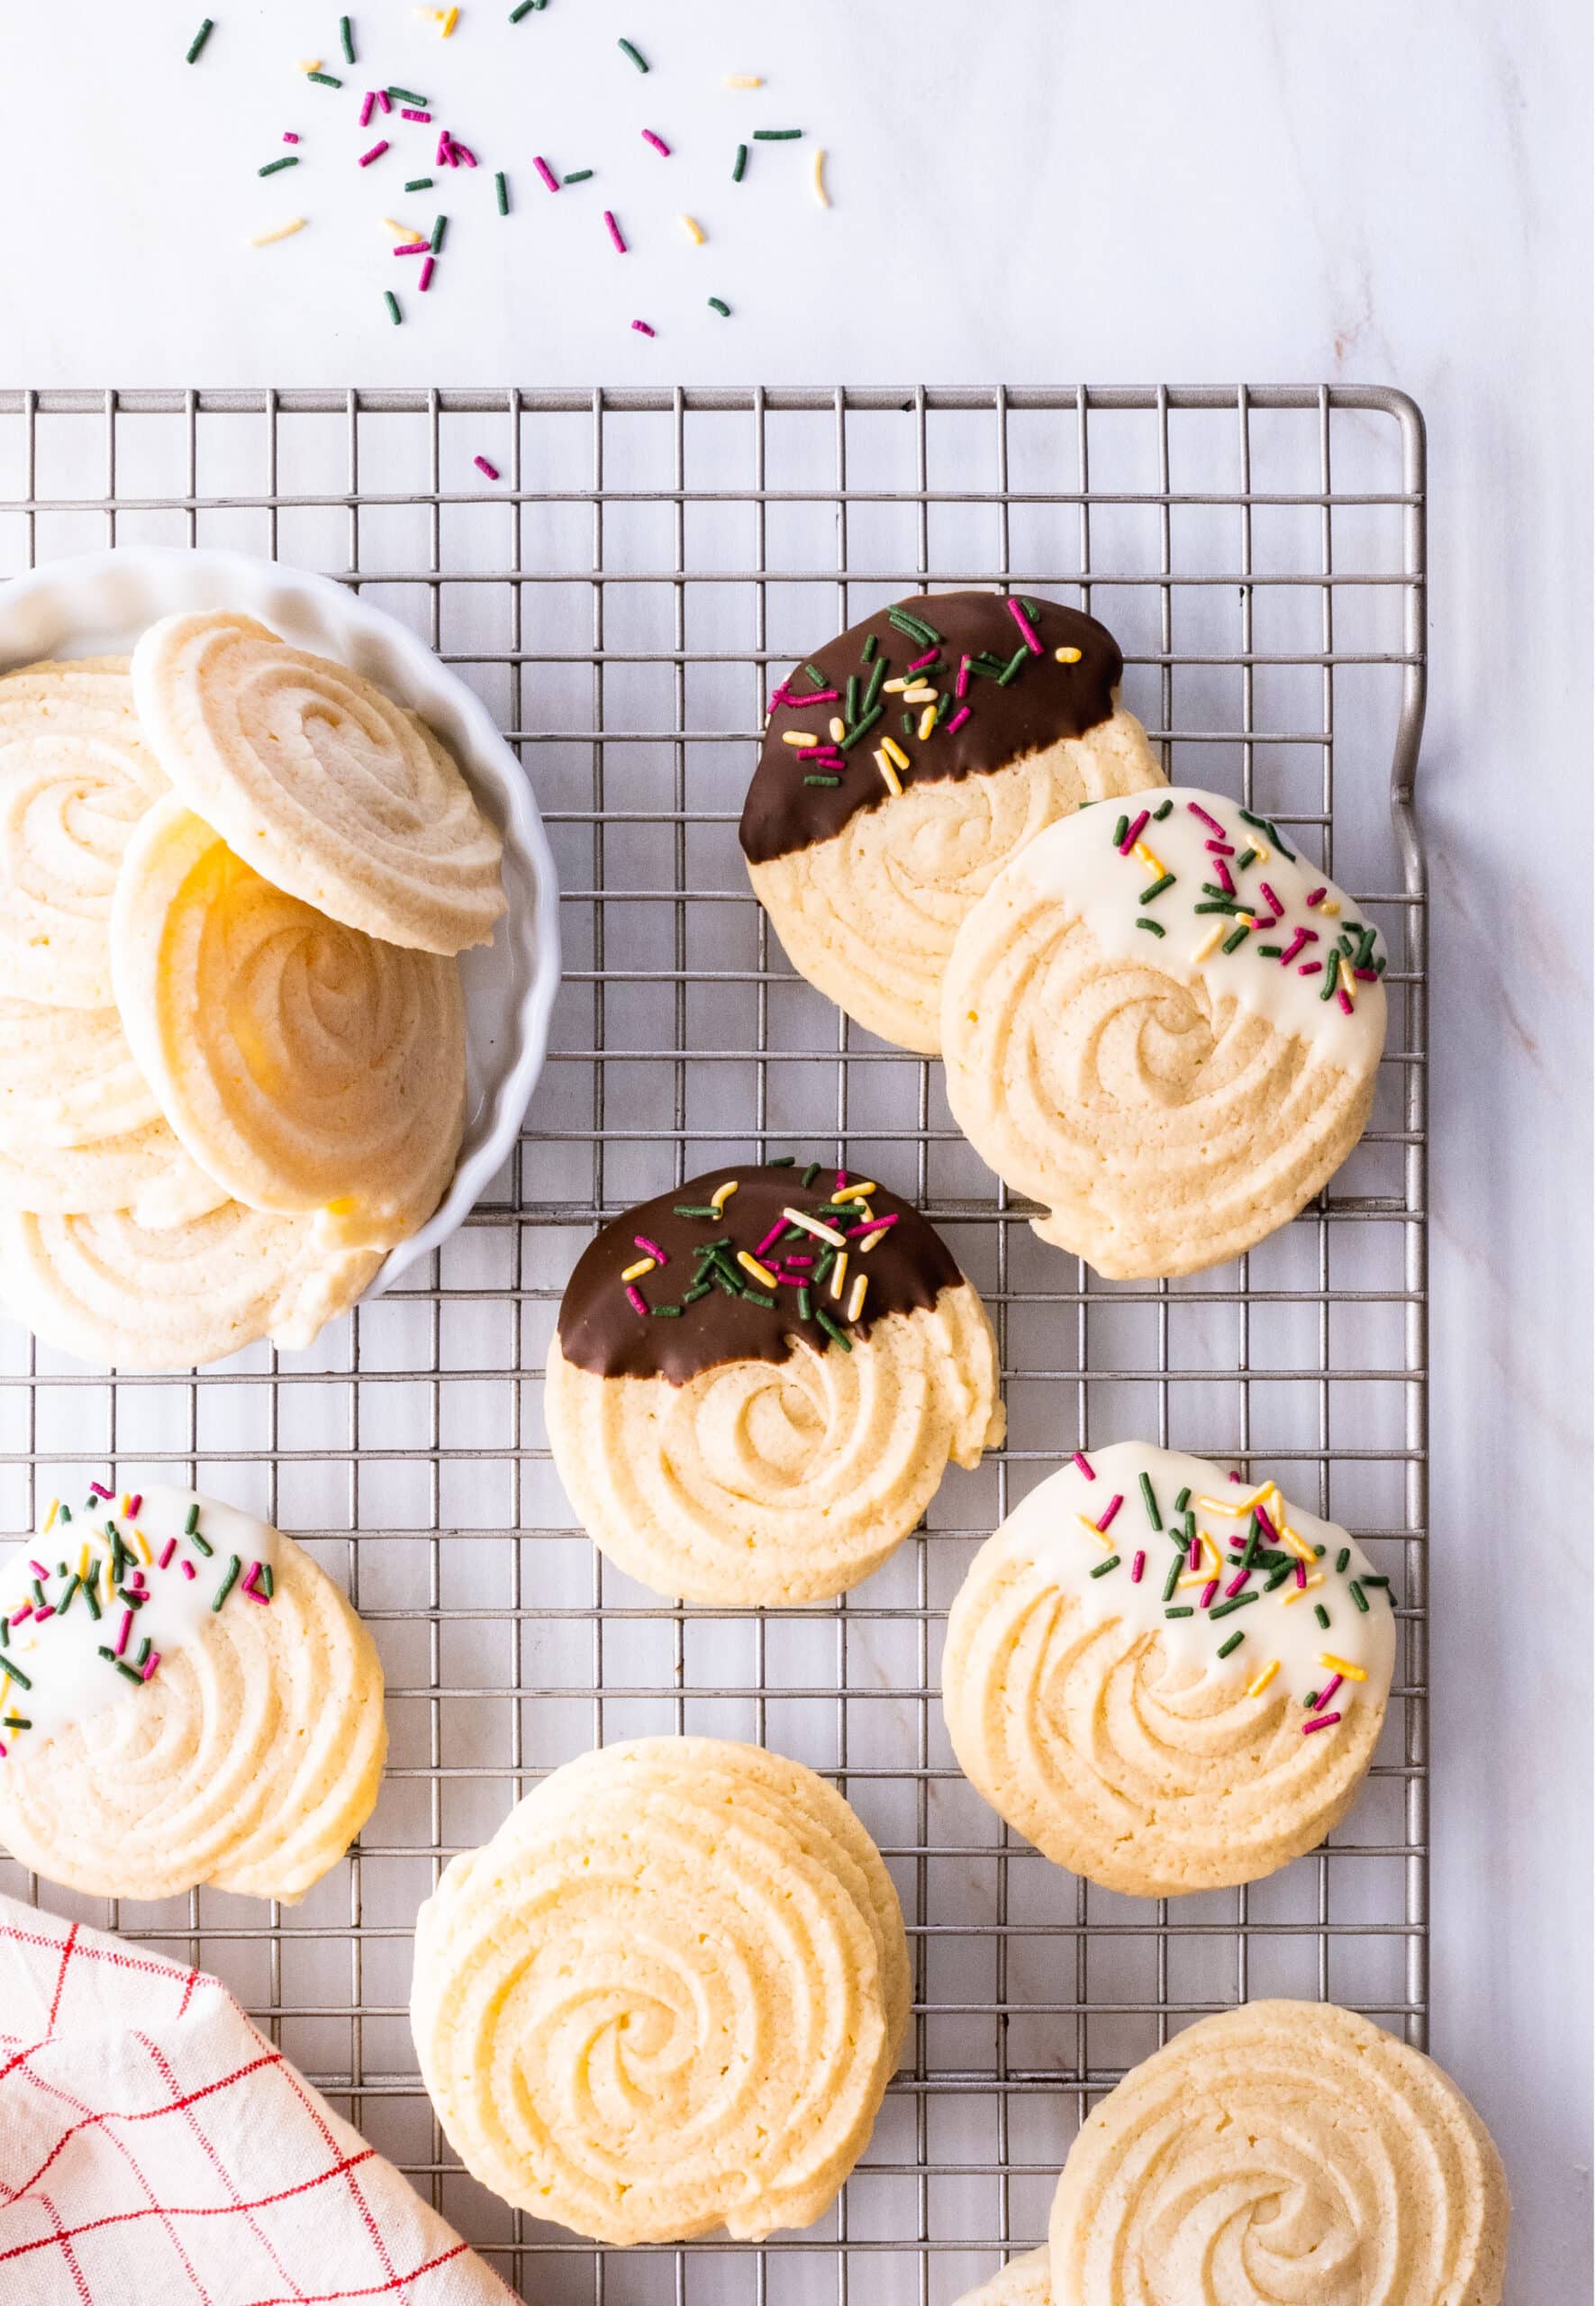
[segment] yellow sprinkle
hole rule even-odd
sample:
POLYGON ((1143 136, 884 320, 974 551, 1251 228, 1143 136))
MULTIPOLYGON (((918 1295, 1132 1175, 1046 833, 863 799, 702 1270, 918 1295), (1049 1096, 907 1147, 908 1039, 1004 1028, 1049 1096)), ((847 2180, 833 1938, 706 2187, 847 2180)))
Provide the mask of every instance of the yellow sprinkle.
POLYGON ((844 720, 839 716, 833 715, 829 722, 829 733, 834 743, 840 743, 846 733, 846 725, 844 720))
POLYGON ((440 37, 446 39, 451 35, 457 24, 460 12, 458 6, 451 6, 443 16, 441 23, 440 37))
POLYGON ((1199 1497, 1196 1502, 1199 1508, 1214 1512, 1225 1517, 1240 1517, 1251 1512, 1254 1507, 1267 1501, 1273 1484, 1265 1482, 1249 1497, 1227 1500, 1206 1496, 1199 1497))
POLYGON ((938 694, 934 687, 917 678, 912 685, 907 685, 903 692, 903 700, 906 704, 923 704, 928 700, 935 701, 938 694))
POLYGON ((883 683, 883 694, 903 694, 908 688, 911 683, 907 677, 896 677, 883 683))
POLYGON ((1271 862, 1273 853, 1265 843, 1255 832, 1252 836, 1252 843, 1255 850, 1254 864, 1264 865, 1271 862))
POLYGON ((876 1181, 865 1181, 849 1186, 846 1189, 849 1196, 857 1197, 867 1196, 879 1189, 876 1181))
POLYGON ((710 1203, 719 1213, 723 1207, 725 1201, 738 1190, 738 1180, 727 1180, 718 1186, 710 1197, 710 1203))
POLYGON ((153 1559, 149 1543, 142 1531, 138 1526, 133 1525, 133 1535, 137 1542, 139 1549, 146 1565, 150 1565, 153 1559))
POLYGON ((1081 661, 1082 652, 1078 648, 1069 647, 1059 647, 1055 652, 1056 661, 1066 664, 1075 663, 1081 661))
POLYGON ((1093 1521, 1084 1513, 1078 1513, 1077 1517, 1084 1527, 1107 1550, 1112 1550, 1114 1540, 1099 1529, 1093 1521))
POLYGON ((819 742, 818 737, 812 732, 797 731, 784 731, 784 743, 801 749, 814 748, 819 742))
POLYGON ((902 796, 902 787, 895 769, 884 749, 877 749, 872 757, 889 789, 893 794, 902 796))
POLYGON ((1344 955, 1339 958, 1338 972, 1340 988, 1347 995, 1349 1000, 1356 1000, 1356 985, 1351 975, 1347 960, 1344 955))
POLYGON ((909 757, 891 737, 884 737, 882 748, 889 758, 900 770, 907 768, 911 766, 909 757))
POLYGON ((841 1292, 848 1264, 848 1252, 845 1249, 839 1253, 830 1276, 830 1294, 834 1299, 840 1299, 841 1292))
POLYGON ((1280 1530, 1283 1541, 1306 1564, 1312 1564, 1318 1557, 1311 1548, 1293 1530, 1283 1525, 1280 1530))
POLYGON ((78 1575, 80 1578, 86 1578, 90 1558, 91 1548, 86 1539, 80 1550, 78 1564, 78 1575))
POLYGON ((51 1503, 44 1522, 41 1535, 48 1535, 55 1521, 59 1511, 60 1501, 58 1496, 51 1503))
POLYGON ((830 204, 823 176, 824 166, 827 155, 823 149, 817 149, 812 165, 812 184, 817 202, 823 207, 830 207, 830 204))
POLYGON ((1318 909, 1322 914, 1331 917, 1338 917, 1341 908, 1338 899, 1326 897, 1318 909))
POLYGON ((321 70, 322 59, 300 59, 295 68, 303 72, 310 72, 321 70))
POLYGON ((429 237, 426 233, 422 233, 400 222, 390 218, 383 218, 381 222, 399 241, 407 242, 429 237))
POLYGON ((695 245, 703 245, 706 237, 703 229, 693 216, 684 213, 678 220, 689 237, 695 245))
POLYGON ((1322 1586, 1325 1581, 1322 1572, 1309 1576, 1305 1585, 1298 1585, 1292 1581, 1281 1596, 1282 1606, 1287 1606, 1299 1600, 1305 1592, 1322 1586))
POLYGON ((304 226, 306 220, 302 217, 296 217, 279 226, 253 237, 248 244, 253 247, 262 247, 283 240, 295 234, 304 226))
POLYGON ((1212 1572, 1206 1566, 1197 1571, 1185 1573, 1178 1581, 1178 1584, 1183 1587, 1208 1585, 1212 1580, 1212 1572))
POLYGON ((841 1248, 845 1246, 845 1237, 841 1232, 806 1214, 792 1208, 784 1208, 782 1213, 787 1221, 830 1245, 841 1248))
POLYGON ((729 75, 724 77, 722 85, 729 89, 751 89, 764 86, 763 77, 746 75, 729 75))
POLYGON ((123 1492, 122 1495, 120 1511, 122 1518, 130 1518, 131 1513, 131 1493, 123 1492))
POLYGON ((766 1287, 773 1289, 778 1285, 776 1276, 757 1259, 746 1250, 739 1250, 737 1254, 737 1261, 766 1287))
POLYGON ((1167 869, 1160 859, 1142 841, 1135 843, 1134 854, 1146 868, 1154 874, 1155 877, 1163 877, 1167 869))
POLYGON ((1192 965, 1200 964, 1211 955, 1226 935, 1229 923, 1226 921, 1215 924, 1190 957, 1192 965))
POLYGON ((928 741, 936 728, 937 721, 937 705, 932 704, 926 706, 921 717, 918 731, 919 739, 922 743, 928 741))
POLYGON ((864 1306, 869 1277, 860 1273, 856 1276, 848 1308, 848 1319, 851 1321, 858 1321, 864 1306))
POLYGON ((1205 1557, 1210 1565, 1211 1575, 1219 1575, 1223 1574, 1225 1564, 1214 1540, 1206 1530, 1199 1530, 1199 1536, 1205 1557))
POLYGON ((1361 1682, 1368 1678, 1365 1669, 1329 1653, 1319 1653, 1318 1660, 1319 1665, 1349 1679, 1361 1682))
POLYGON ((880 1227, 860 1239, 860 1249, 862 1254, 867 1254, 874 1250, 879 1241, 885 1238, 890 1228, 880 1227))
POLYGON ((657 1261, 651 1257, 644 1257, 623 1270, 621 1277, 625 1284, 634 1282, 654 1269, 657 1261))
POLYGON ((1249 1698, 1261 1694, 1279 1672, 1280 1662, 1277 1658, 1270 1661, 1247 1686, 1246 1693, 1249 1698))

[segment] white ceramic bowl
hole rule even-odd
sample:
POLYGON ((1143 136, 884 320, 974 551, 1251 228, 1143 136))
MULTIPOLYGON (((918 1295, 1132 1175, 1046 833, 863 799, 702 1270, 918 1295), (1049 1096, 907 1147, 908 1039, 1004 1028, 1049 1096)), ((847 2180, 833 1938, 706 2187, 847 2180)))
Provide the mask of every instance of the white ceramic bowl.
POLYGON ((526 775, 480 700, 406 629, 331 579, 228 550, 128 547, 54 561, 0 586, 0 670, 43 658, 127 654, 148 625, 178 611, 228 608, 256 617, 292 642, 352 666, 398 702, 421 713, 455 755, 478 802, 502 832, 507 912, 495 926, 493 944, 461 954, 467 1037, 467 1112, 458 1163, 449 1193, 428 1222, 390 1253, 365 1295, 376 1296, 456 1230, 509 1154, 542 1066, 559 969, 557 882, 549 846, 526 775))

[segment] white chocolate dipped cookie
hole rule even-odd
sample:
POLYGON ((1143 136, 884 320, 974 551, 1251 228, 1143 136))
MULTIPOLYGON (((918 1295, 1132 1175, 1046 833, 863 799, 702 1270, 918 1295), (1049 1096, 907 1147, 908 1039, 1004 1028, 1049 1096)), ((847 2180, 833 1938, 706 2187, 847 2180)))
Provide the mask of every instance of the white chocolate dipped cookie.
POLYGON ((6 994, 39 1003, 98 1010, 113 1005, 107 928, 117 867, 134 823, 168 785, 141 732, 124 658, 39 663, 0 677, 0 982, 6 994))
POLYGON ((1258 1879, 1321 1842, 1356 1798, 1380 1735, 1394 1666, 1395 1630, 1389 1583, 1345 1530, 1286 1503, 1274 1483, 1240 1486, 1209 1461, 1132 1441, 1077 1457, 1030 1493, 978 1551, 950 1611, 942 1672, 944 1712, 958 1763, 992 1807, 1047 1857, 1111 1890, 1157 1898, 1258 1879))
POLYGON ((76 1891, 157 1900, 204 1884, 295 1902, 341 1857, 375 1805, 386 1748, 382 1674, 375 1646, 352 1608, 310 1556, 268 1524, 194 1492, 162 1486, 120 1498, 98 1487, 82 1505, 54 1505, 37 1539, 16 1547, 0 1567, 0 1610, 7 1628, 0 1678, 0 1840, 19 1862, 76 1891))
POLYGON ((1012 1188, 1045 1204, 1034 1230, 1114 1278, 1183 1276, 1240 1254, 1292 1218, 1329 1180, 1367 1123, 1385 1030, 1384 955, 1375 931, 1336 886, 1297 856, 1275 829, 1214 794, 1176 787, 1149 805, 1093 808, 1049 827, 1000 874, 961 926, 943 985, 943 1042, 950 1109, 977 1151, 1012 1188))
POLYGON ((1003 1437, 995 1340, 979 1297, 927 1220, 878 1183, 814 1163, 737 1167, 701 1176, 614 1221, 588 1246, 567 1284, 549 1357, 545 1410, 555 1462, 582 1523, 607 1557, 656 1592, 721 1605, 783 1605, 837 1595, 872 1573, 915 1526, 952 1461, 968 1468, 1003 1437))
POLYGON ((143 633, 132 657, 133 695, 150 743, 181 799, 217 831, 235 854, 278 887, 338 921, 391 943, 448 955, 488 940, 504 907, 499 834, 482 814, 454 759, 425 723, 347 666, 291 646, 250 617, 222 611, 171 615, 143 633))
POLYGON ((1086 802, 1164 785, 1165 778, 1138 721, 1117 702, 1124 659, 1111 635, 1093 618, 1050 601, 974 591, 915 596, 865 619, 793 672, 778 687, 739 829, 752 883, 796 969, 868 1030, 900 1046, 934 1055, 941 1046, 940 985, 957 927, 1002 866, 1047 825, 1086 802))
POLYGON ((1134 2069, 1090 2113, 1069 2151, 1049 2222, 1052 2296, 1057 2306, 1500 2306, 1510 2208, 1500 2157, 1478 2114, 1441 2067, 1369 2020, 1333 2003, 1260 2001, 1199 2020, 1134 2069))
POLYGON ((879 1855, 848 1803, 809 1769, 759 1749, 703 1738, 651 1738, 603 1749, 555 1772, 520 1803, 485 1848, 453 1859, 418 1917, 411 2018, 424 2082, 450 2142, 473 2176, 511 2202, 598 2240, 624 2245, 689 2238, 721 2228, 739 2240, 811 2223, 829 2207, 863 2148, 898 2057, 911 2003, 908 1951, 896 1896, 879 1855))
POLYGON ((227 1194, 191 1161, 161 1116, 156 1099, 135 1064, 116 1010, 61 1008, 0 996, 0 1207, 52 1216, 130 1212, 137 1223, 155 1228, 178 1223, 221 1205, 227 1194))
POLYGON ((315 1214, 319 1239, 336 1248, 392 1247, 426 1220, 445 1191, 459 1145, 465 1103, 465 1026, 458 967, 453 958, 386 944, 331 920, 243 865, 211 827, 174 797, 150 810, 129 844, 118 882, 111 931, 114 989, 131 1048, 171 1126, 195 1159, 239 1202, 277 1214, 315 1214))
POLYGON ((61 1218, 0 1209, 0 1301, 48 1343, 85 1361, 135 1370, 183 1368, 220 1359, 267 1337, 281 1348, 307 1348, 326 1322, 348 1309, 374 1276, 383 1258, 376 1250, 329 1251, 317 1239, 315 1220, 264 1214, 230 1200, 199 1217, 160 1228, 140 1224, 127 1211, 61 1218))

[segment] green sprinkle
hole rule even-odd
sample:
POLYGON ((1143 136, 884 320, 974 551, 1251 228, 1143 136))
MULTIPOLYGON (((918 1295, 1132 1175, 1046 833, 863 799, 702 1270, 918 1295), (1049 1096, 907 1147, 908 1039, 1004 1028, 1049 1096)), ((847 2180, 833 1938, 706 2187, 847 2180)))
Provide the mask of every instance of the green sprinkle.
POLYGON ((82 1592, 93 1621, 98 1621, 102 1614, 101 1606, 95 1585, 95 1579, 97 1570, 97 1564, 92 1566, 88 1579, 82 1581, 82 1592))
POLYGON ((866 637, 862 652, 861 662, 869 663, 876 657, 878 647, 878 637, 871 632, 866 637))
POLYGON ((1244 821, 1270 835, 1283 854, 1288 860, 1295 861, 1295 853, 1289 846, 1274 823, 1245 809, 1238 809, 1238 813, 1244 821))
POLYGON ((953 703, 953 693, 945 691, 939 695, 936 708, 938 723, 950 717, 953 703))
POLYGON ((944 637, 921 618, 899 605, 894 605, 887 611, 888 620, 897 630, 906 632, 919 640, 923 648, 942 645, 944 637))
POLYGON ((200 1506, 197 1502, 191 1504, 186 1512, 184 1526, 184 1534, 192 1537, 197 1530, 200 1515, 200 1506))
POLYGON ((509 214, 509 201, 506 177, 503 172, 497 172, 494 177, 495 195, 498 212, 502 216, 509 214))
POLYGON ((1271 1573, 1266 1582, 1265 1591, 1273 1593, 1292 1574, 1293 1563, 1292 1559, 1288 1558, 1271 1573))
POLYGON ((776 1302, 775 1297, 752 1287, 742 1290, 741 1294, 745 1300, 755 1303, 767 1310, 774 1309, 776 1302))
POLYGON ((18 1730, 31 1728, 32 1725, 32 1719, 12 1715, 5 1717, 5 1726, 9 1729, 18 1730))
POLYGON ((1041 613, 1039 605, 1036 601, 1027 596, 1020 596, 1020 605, 1028 616, 1034 621, 1041 613))
POLYGON ((1350 1548, 1343 1548, 1338 1551, 1335 1566, 1338 1574, 1345 1574, 1350 1560, 1350 1548))
POLYGON ((1174 804, 1172 800, 1166 798, 1153 813, 1152 822, 1160 822, 1165 820, 1172 812, 1174 804))
POLYGON ((312 71, 305 76, 310 82, 327 86, 336 89, 341 87, 343 84, 339 77, 319 71, 312 71))
POLYGON ((1236 858, 1235 869, 1238 871, 1246 869, 1256 859, 1257 850, 1250 845, 1236 858))
POLYGON ((1138 902, 1144 905, 1151 902, 1169 887, 1174 885, 1176 876, 1167 872, 1140 894, 1138 902))
POLYGON ((801 139, 805 132, 799 129, 766 130, 753 132, 755 141, 795 141, 801 139))
POLYGON ((396 297, 392 291, 385 291, 383 295, 393 324, 402 324, 402 313, 396 297))
POLYGON ((864 709, 867 713, 874 707, 879 698, 888 668, 888 659, 883 657, 875 660, 864 696, 864 709))
POLYGON ((1312 1550, 1316 1558, 1323 1558, 1327 1549, 1323 1543, 1314 1545, 1312 1550))
POLYGON ((441 250, 448 222, 447 216, 441 214, 436 217, 430 241, 431 252, 435 255, 441 250))
POLYGON ((1247 1592, 1224 1601, 1211 1609, 1209 1613, 1211 1620, 1217 1621, 1234 1613, 1243 1607, 1255 1602, 1262 1597, 1256 1592, 1247 1592))
POLYGON ((1175 1555, 1172 1560, 1163 1592, 1163 1601, 1167 1604, 1172 1598, 1183 1566, 1184 1556, 1183 1551, 1175 1555))
POLYGON ((1218 1650, 1217 1655, 1220 1659, 1223 1659, 1231 1655, 1246 1638, 1245 1630, 1238 1629, 1229 1636, 1218 1650))
POLYGON ((911 711, 904 710, 901 716, 903 735, 912 738, 917 724, 915 716, 911 711))
POLYGON ((1030 653, 1028 647, 1022 644, 1009 661, 1004 670, 998 677, 998 686, 1008 685, 1028 662, 1030 653))
POLYGON ((142 1685, 143 1675, 135 1668, 127 1665, 124 1660, 113 1657, 113 1661, 117 1671, 137 1685, 142 1685))
POLYGON ((712 1293, 712 1285, 708 1280, 697 1283, 684 1293, 683 1305, 694 1303, 712 1293))
POLYGON ((6 1668, 11 1679, 25 1690, 32 1690, 33 1685, 32 1680, 14 1663, 8 1665, 6 1668))
POLYGON ((213 1612, 220 1611, 230 1593, 242 1568, 241 1557, 235 1554, 231 1557, 226 1573, 211 1605, 213 1612))
POLYGON ((197 60, 213 28, 213 20, 206 18, 202 23, 186 51, 186 61, 191 65, 197 60))
POLYGON ((273 1571, 269 1565, 263 1564, 260 1570, 258 1584, 260 1590, 264 1591, 268 1602, 273 1599, 275 1593, 275 1582, 273 1571))
POLYGON ((859 682, 857 674, 851 674, 847 676, 845 690, 845 721, 850 724, 857 720, 859 707, 859 682))
POLYGON ((803 667, 804 671, 817 690, 828 685, 827 676, 823 673, 812 662, 806 662, 803 667))
POLYGON ((680 1318, 681 1306, 656 1305, 650 1309, 652 1317, 657 1318, 680 1318))
POLYGON ((1163 1527, 1150 1478, 1145 1471, 1138 1475, 1139 1487, 1150 1524, 1155 1530, 1160 1530, 1163 1527))
POLYGON ((812 1316, 811 1293, 808 1285, 801 1285, 798 1292, 798 1308, 801 1320, 809 1320, 812 1316))
POLYGON ((1365 1587, 1388 1588, 1391 1581, 1388 1575, 1365 1573, 1361 1581, 1365 1587))
POLYGON ((1120 1565, 1121 1557, 1115 1553, 1091 1570, 1090 1576, 1094 1579, 1103 1576, 1120 1565))
POLYGON ((403 100, 423 109, 427 108, 429 101, 425 95, 410 89, 389 84, 385 91, 391 98, 403 100))
POLYGON ((258 177, 265 177, 286 168, 299 164, 298 156, 285 156, 261 167, 258 171, 258 177))
POLYGON ((806 1190, 811 1186, 814 1178, 819 1173, 821 1164, 818 1161, 812 1161, 805 1168, 803 1184, 806 1190))
POLYGON ((1348 1589, 1357 1609, 1360 1613, 1367 1613, 1370 1606, 1362 1584, 1356 1579, 1349 1582, 1348 1589))
POLYGON ((1174 1509, 1177 1513, 1185 1513, 1190 1503, 1191 1492, 1189 1487, 1183 1487, 1177 1494, 1174 1503, 1174 1509))
POLYGON ((407 181, 404 186, 405 192, 413 192, 432 187, 436 180, 429 177, 407 181))
POLYGON ((859 720, 846 731, 840 743, 841 749, 846 751, 862 738, 884 715, 885 706, 878 702, 871 705, 866 699, 866 710, 859 720))
POLYGON ((585 168, 565 175, 562 179, 562 184, 567 186, 590 180, 595 172, 590 168, 585 168))
POLYGON ((60 1507, 59 1519, 62 1522, 69 1522, 72 1519, 71 1508, 64 1504, 60 1507))
POLYGON ((519 0, 519 4, 510 13, 508 21, 512 23, 519 23, 525 15, 532 11, 536 5, 536 0, 519 0))
POLYGON ((746 171, 748 155, 747 144, 739 144, 737 149, 732 173, 732 181, 740 183, 746 171))
POLYGON ((1328 1630, 1331 1622, 1328 1611, 1322 1603, 1316 1603, 1314 1607, 1314 1613, 1321 1630, 1328 1630))
POLYGON ((1188 1619, 1196 1613, 1192 1605, 1178 1605, 1165 1608, 1164 1613, 1165 1619, 1188 1619))
POLYGON ((1338 977, 1338 956, 1333 953, 1327 957, 1324 966, 1319 997, 1321 1001, 1328 1001, 1333 995, 1337 988, 1338 977))
POLYGON ((713 1218, 719 1215, 719 1212, 708 1205, 673 1205, 673 1213, 678 1217, 702 1219, 713 1218))
POLYGON ((807 786, 835 787, 839 786, 842 780, 839 776, 814 773, 804 776, 803 782, 807 786))
POLYGON ((617 42, 622 51, 640 72, 647 73, 649 68, 646 60, 633 43, 622 37, 617 42))
POLYGON ((347 14, 340 18, 340 37, 344 60, 352 65, 357 61, 352 34, 350 19, 347 14))
POLYGON ((134 1662, 137 1666, 141 1668, 147 1662, 153 1645, 151 1639, 147 1637, 142 1639, 134 1662))
POLYGON ((842 1345, 845 1350, 851 1352, 852 1348, 851 1341, 832 1318, 823 1308, 817 1308, 815 1317, 821 1327, 833 1340, 842 1345))
POLYGON ((1116 822, 1112 845, 1117 848, 1122 846, 1128 833, 1129 821, 1128 815, 1120 814, 1116 822))
POLYGON ((1279 958, 1283 957, 1283 949, 1278 945, 1262 945, 1255 949, 1261 958, 1279 958))
POLYGON ((1320 1693, 1317 1690, 1312 1690, 1306 1693, 1301 1702, 1302 1709, 1309 1711, 1316 1711, 1320 1702, 1320 1693))
POLYGON ((1244 925, 1239 927, 1224 942, 1220 949, 1228 955, 1238 948, 1251 932, 1247 927, 1244 925))
POLYGON ((709 307, 718 312, 722 317, 730 317, 730 306, 721 298, 712 296, 708 299, 709 307))
POLYGON ((1233 900, 1226 898, 1217 898, 1197 903, 1192 909, 1195 914, 1227 914, 1233 915, 1247 911, 1247 907, 1233 900))
POLYGON ((1166 933, 1164 926, 1149 917, 1138 916, 1136 924, 1138 928, 1148 931, 1162 939, 1166 933))
POLYGON ((83 1582, 80 1575, 73 1575, 61 1597, 57 1605, 57 1615, 64 1615, 83 1582))

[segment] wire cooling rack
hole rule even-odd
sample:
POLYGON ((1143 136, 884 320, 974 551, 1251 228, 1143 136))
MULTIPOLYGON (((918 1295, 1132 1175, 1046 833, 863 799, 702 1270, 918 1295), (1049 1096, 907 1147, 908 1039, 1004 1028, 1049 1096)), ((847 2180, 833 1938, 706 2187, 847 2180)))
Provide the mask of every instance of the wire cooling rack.
POLYGON ((0 567, 117 541, 229 544, 331 572, 412 625, 484 695, 528 767, 560 863, 567 966, 550 1058, 512 1165, 431 1267, 296 1356, 256 1349, 197 1378, 104 1380, 0 1322, 0 1523, 28 1531, 39 1502, 104 1467, 131 1487, 166 1469, 277 1520, 346 1582, 383 1650, 393 1750, 381 1801, 358 1851, 292 1910, 204 1891, 158 1907, 79 1900, 0 1863, 5 1884, 217 1971, 279 2043, 530 2300, 808 2301, 867 2281, 875 2306, 938 2306, 1041 2237, 1057 2168, 1086 2105, 1192 2015, 1269 1992, 1336 1997, 1423 2043, 1427 2016, 1425 896, 1410 797, 1424 704, 1423 426, 1399 393, 1328 386, 1066 391, 0 392, 0 567), (769 684, 820 638, 910 589, 1008 579, 1093 608, 1125 645, 1126 693, 1177 776, 1231 792, 1292 829, 1386 934, 1392 1018, 1372 1127, 1324 1197, 1247 1257, 1182 1282, 1113 1285, 1043 1244, 951 1126, 938 1066, 875 1043, 793 976, 748 888, 734 830, 769 684), (886 1852, 915 1956, 916 2014, 904 2065, 842 2202, 818 2228, 769 2242, 610 2254, 506 2210, 458 2170, 418 2084, 404 2014, 413 1913, 449 1853, 484 1839, 536 1776, 593 1743, 655 1730, 762 1739, 835 1776, 886 1852), (951 1471, 920 1535, 841 1602, 767 1614, 667 1607, 606 1566, 573 1523, 545 1447, 540 1371, 562 1282, 597 1222, 718 1161, 808 1148, 883 1176, 925 1203, 993 1310, 1003 1355, 1010 1445, 975 1475, 951 1471), (1403 1639, 1387 1729, 1365 1793, 1330 1845, 1253 1887, 1156 1903, 1101 1893, 1017 1844, 957 1773, 936 1701, 943 1614, 976 1543, 1064 1454, 1134 1433, 1272 1470, 1310 1508, 1352 1525, 1397 1583, 1403 1639))

